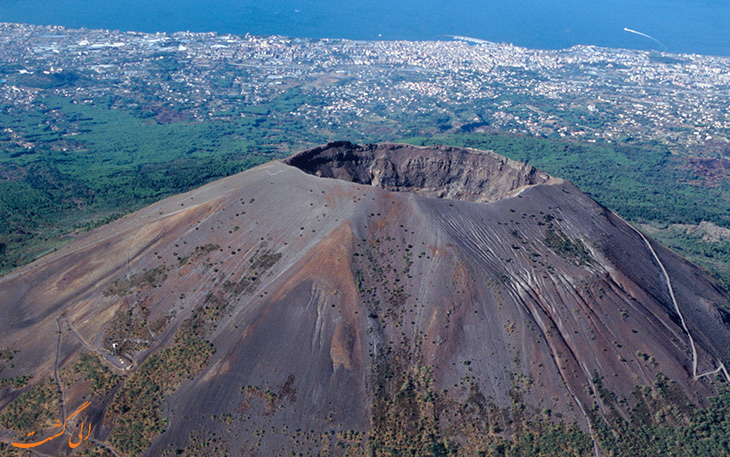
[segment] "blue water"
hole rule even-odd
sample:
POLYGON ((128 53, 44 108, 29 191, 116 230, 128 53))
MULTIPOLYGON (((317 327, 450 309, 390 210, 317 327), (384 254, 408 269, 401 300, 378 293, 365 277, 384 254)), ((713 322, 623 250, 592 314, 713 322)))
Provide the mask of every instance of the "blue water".
POLYGON ((475 0, 270 0, 264 1, 242 0, 0 0, 0 22, 16 22, 152 32, 159 31, 171 32, 183 30, 241 34, 273 34, 317 38, 324 37, 375 40, 422 40, 447 39, 446 35, 461 35, 533 48, 554 49, 580 44, 675 52, 730 56, 730 3, 726 0, 508 0, 495 1, 475 0), (663 45, 642 36, 626 32, 626 27, 652 36, 663 45))

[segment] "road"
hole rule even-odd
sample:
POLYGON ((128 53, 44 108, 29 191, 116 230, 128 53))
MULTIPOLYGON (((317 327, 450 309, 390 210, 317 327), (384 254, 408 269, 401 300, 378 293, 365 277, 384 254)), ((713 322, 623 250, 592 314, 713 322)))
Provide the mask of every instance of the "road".
MULTIPOLYGON (((83 347, 90 351, 96 352, 114 368, 120 371, 125 371, 130 370, 133 366, 132 362, 121 357, 110 353, 102 349, 89 345, 84 339, 75 329, 67 318, 63 317, 60 317, 56 320, 61 334, 63 333, 62 322, 65 322, 69 331, 74 334, 81 343, 83 347)), ((60 342, 61 335, 59 335, 59 340, 60 342)), ((58 356, 57 358, 57 364, 58 362, 58 356)))

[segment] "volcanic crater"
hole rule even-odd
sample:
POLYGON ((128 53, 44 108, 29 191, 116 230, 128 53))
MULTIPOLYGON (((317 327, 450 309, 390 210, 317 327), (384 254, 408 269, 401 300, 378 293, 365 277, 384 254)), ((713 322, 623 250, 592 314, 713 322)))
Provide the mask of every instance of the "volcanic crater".
POLYGON ((444 146, 418 147, 405 144, 372 144, 360 146, 347 142, 339 142, 301 152, 283 161, 313 176, 339 179, 360 184, 365 184, 397 192, 409 192, 432 198, 443 198, 485 203, 495 201, 524 186, 547 183, 552 177, 529 165, 506 158, 492 152, 444 146))
MULTIPOLYGON (((425 449, 451 449, 459 455, 478 455, 496 442, 550 426, 579 429, 596 439, 594 427, 635 420, 637 410, 649 421, 670 406, 659 394, 664 385, 679 409, 704 404, 717 389, 730 353, 730 327, 724 319, 729 301, 703 271, 646 237, 568 182, 489 152, 437 146, 358 145, 342 142, 307 150, 164 200, 83 235, 61 249, 0 279, 0 347, 12 351, 12 362, 0 358, 3 379, 33 378, 1 384, 0 413, 11 411, 32 392, 61 390, 47 417, 63 416, 93 397, 93 440, 120 455, 272 455, 293 453, 339 455, 405 453, 418 456, 425 449), (83 376, 88 375, 106 382, 92 384, 83 376)), ((61 455, 60 443, 37 448, 41 455, 61 455)), ((2 436, 22 436, 27 430, 3 425, 2 436)))

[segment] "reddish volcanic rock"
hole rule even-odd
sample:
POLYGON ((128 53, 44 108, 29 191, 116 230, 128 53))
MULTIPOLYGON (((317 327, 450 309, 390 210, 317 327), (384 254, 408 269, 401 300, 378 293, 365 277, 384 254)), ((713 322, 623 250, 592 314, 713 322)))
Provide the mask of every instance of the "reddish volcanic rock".
MULTIPOLYGON (((53 374, 58 355, 60 371, 73 365, 78 354, 98 349, 102 362, 125 378, 118 391, 168 348, 178 347, 187 331, 214 347, 180 375, 167 372, 156 413, 168 421, 163 434, 149 434, 149 456, 215 439, 216 446, 234 455, 256 452, 263 456, 295 452, 333 453, 334 437, 357 449, 387 428, 407 392, 433 393, 435 400, 413 400, 409 414, 432 426, 466 448, 471 445, 463 422, 494 419, 520 400, 528 411, 550 410, 554 420, 575 421, 588 432, 588 411, 598 419, 630 415, 636 386, 652 386, 660 373, 674 382, 678 393, 700 406, 716 390, 710 376, 694 379, 692 350, 682 317, 696 347, 699 374, 730 358, 727 300, 701 270, 652 241, 660 265, 641 234, 569 183, 492 153, 445 147, 334 144, 299 153, 283 162, 273 162, 160 202, 86 234, 56 252, 0 279, 0 346, 16 349, 12 367, 6 362, 2 377, 34 375, 26 390, 53 374), (462 414, 475 404, 484 406, 482 419, 462 414), (668 275, 682 316, 678 315, 665 279, 668 275), (611 401, 602 394, 611 391, 618 401, 611 401)), ((115 447, 114 431, 125 413, 112 409, 116 390, 95 400, 103 425, 94 430, 94 437, 115 447)), ((64 393, 71 412, 90 392, 77 387, 64 393)), ((23 389, 0 390, 0 408, 6 407, 23 389)))

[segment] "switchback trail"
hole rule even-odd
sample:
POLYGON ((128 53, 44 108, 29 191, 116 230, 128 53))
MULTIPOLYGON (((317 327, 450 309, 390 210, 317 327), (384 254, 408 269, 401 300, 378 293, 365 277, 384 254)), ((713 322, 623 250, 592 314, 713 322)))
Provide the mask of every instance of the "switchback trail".
POLYGON ((75 335, 84 348, 90 351, 95 352, 102 356, 103 360, 107 361, 114 369, 122 371, 129 370, 132 366, 132 364, 125 365, 125 363, 121 358, 102 349, 97 348, 87 343, 71 324, 68 318, 64 317, 60 317, 56 320, 59 327, 59 332, 62 332, 62 322, 65 322, 69 331, 75 335))

